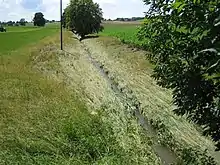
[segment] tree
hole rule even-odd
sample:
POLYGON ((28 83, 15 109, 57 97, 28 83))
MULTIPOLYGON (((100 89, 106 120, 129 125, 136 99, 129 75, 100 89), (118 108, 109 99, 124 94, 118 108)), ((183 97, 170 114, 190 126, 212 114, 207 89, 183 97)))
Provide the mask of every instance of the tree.
POLYGON ((13 26, 14 22, 12 21, 8 21, 7 24, 9 26, 13 26))
POLYGON ((65 11, 62 16, 63 29, 64 28, 66 28, 67 27, 66 22, 66 16, 65 11))
POLYGON ((64 25, 73 30, 79 35, 83 38, 88 34, 97 33, 103 29, 102 25, 101 27, 101 22, 103 18, 101 9, 99 6, 99 4, 95 3, 91 0, 71 0, 70 3, 65 10, 65 21, 64 25))
POLYGON ((209 0, 205 1, 199 0, 176 0, 172 1, 162 0, 144 0, 145 4, 151 5, 150 10, 146 14, 147 19, 139 32, 139 39, 145 41, 144 47, 152 52, 148 57, 155 64, 154 73, 154 77, 161 86, 172 89, 174 104, 178 107, 173 111, 179 115, 187 115, 189 119, 202 126, 204 130, 204 135, 210 135, 216 143, 217 149, 220 149, 220 29, 220 4, 218 0, 209 0))
POLYGON ((46 19, 45 21, 43 13, 39 12, 37 13, 35 13, 35 15, 33 19, 34 25, 35 26, 45 26, 46 22, 46 19))
POLYGON ((19 25, 20 24, 21 26, 25 26, 26 24, 26 22, 24 18, 20 19, 19 25))

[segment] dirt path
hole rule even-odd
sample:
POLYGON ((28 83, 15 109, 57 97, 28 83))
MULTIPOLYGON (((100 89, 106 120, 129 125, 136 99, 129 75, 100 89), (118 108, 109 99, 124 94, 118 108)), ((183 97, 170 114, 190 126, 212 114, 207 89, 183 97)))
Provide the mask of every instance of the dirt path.
POLYGON ((144 58, 144 52, 137 51, 129 49, 125 46, 121 45, 114 40, 106 38, 87 39, 80 43, 74 36, 71 43, 65 48, 65 52, 60 57, 60 63, 63 69, 64 80, 68 83, 70 87, 78 93, 87 105, 93 115, 97 114, 99 110, 104 110, 108 117, 103 117, 103 122, 110 122, 119 143, 129 152, 135 149, 140 153, 133 158, 137 160, 137 164, 168 164, 177 162, 177 158, 168 148, 163 146, 165 138, 157 134, 149 123, 150 120, 156 121, 161 119, 164 124, 173 134, 174 138, 187 144, 194 145, 198 148, 203 149, 208 148, 211 152, 213 149, 213 144, 205 138, 201 137, 199 133, 192 124, 190 124, 183 119, 176 116, 171 112, 171 93, 157 86, 150 76, 152 71, 148 64, 144 58), (142 125, 143 129, 138 125, 142 125))

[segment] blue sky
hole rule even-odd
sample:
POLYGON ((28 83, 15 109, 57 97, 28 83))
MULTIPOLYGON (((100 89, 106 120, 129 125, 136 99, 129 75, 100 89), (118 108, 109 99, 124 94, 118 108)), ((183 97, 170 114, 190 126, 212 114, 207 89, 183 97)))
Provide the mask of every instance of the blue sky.
MULTIPOLYGON (((40 11, 44 13, 46 19, 54 19, 58 20, 59 18, 59 1, 61 0, 0 0, 0 21, 9 20, 13 20, 15 21, 21 19, 19 18, 24 18, 27 20, 31 20, 33 17, 34 13, 40 11)), ((106 18, 111 18, 113 19, 119 17, 144 16, 143 12, 147 11, 148 8, 144 4, 142 0, 95 0, 93 1, 98 2, 103 10, 105 19, 106 18)), ((65 7, 69 2, 69 0, 63 0, 63 5, 64 9, 65 7)))

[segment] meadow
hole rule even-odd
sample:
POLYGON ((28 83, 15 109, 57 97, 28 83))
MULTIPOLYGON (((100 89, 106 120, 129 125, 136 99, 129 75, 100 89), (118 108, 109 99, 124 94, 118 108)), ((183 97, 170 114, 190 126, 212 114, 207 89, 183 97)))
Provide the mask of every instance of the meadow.
POLYGON ((127 44, 131 46, 136 46, 134 47, 141 48, 142 46, 142 42, 138 40, 137 35, 140 25, 141 27, 141 22, 124 23, 120 23, 108 22, 109 23, 105 23, 102 25, 106 28, 104 28, 103 32, 100 33, 100 35, 105 36, 112 36, 117 38, 123 43, 127 44))
MULTIPOLYGON (((29 27, 10 27, 7 33, 1 33, 0 36, 1 41, 0 46, 0 136, 0 164, 14 165, 15 164, 42 164, 46 165, 53 164, 63 165, 72 164, 81 165, 90 164, 102 164, 107 161, 111 164, 127 164, 129 156, 117 143, 110 127, 107 123, 104 124, 98 115, 91 115, 74 90, 69 90, 63 82, 57 82, 49 76, 43 75, 42 72, 36 69, 35 60, 39 64, 43 64, 52 70, 59 69, 57 56, 59 53, 59 39, 58 28, 52 27, 39 28, 29 27)), ((68 37, 70 33, 66 32, 64 36, 68 37)))
POLYGON ((30 26, 26 26, 28 27, 7 27, 7 33, 0 33, 0 43, 1 47, 0 54, 4 54, 18 49, 28 44, 35 43, 44 38, 51 35, 56 33, 59 29, 55 26, 53 26, 41 28, 30 26))
MULTIPOLYGON (((141 128, 134 117, 127 118, 122 115, 127 109, 121 108, 122 104, 117 104, 110 99, 110 103, 98 109, 92 107, 88 108, 86 100, 87 96, 95 104, 99 104, 98 95, 104 100, 110 97, 110 92, 106 89, 102 79, 96 77, 95 70, 90 70, 91 61, 84 59, 86 54, 79 42, 75 41, 70 32, 64 31, 64 41, 65 49, 73 51, 69 56, 59 50, 59 28, 56 23, 42 28, 37 28, 32 26, 22 27, 7 27, 7 33, 0 33, 0 164, 12 165, 17 164, 52 164, 63 165, 74 164, 78 165, 91 164, 141 164, 158 165, 159 160, 151 148, 152 140, 141 128), (70 88, 66 79, 58 77, 67 73, 70 69, 73 77, 70 82, 74 84, 70 88), (60 58, 66 61, 64 69, 60 66, 60 58), (81 92, 77 87, 84 84, 81 92), (89 113, 96 110, 96 115, 89 113)), ((153 67, 146 61, 145 52, 134 51, 127 44, 133 47, 142 47, 136 36, 140 23, 106 23, 105 29, 97 40, 104 47, 100 48, 95 44, 97 39, 85 40, 93 46, 94 52, 101 50, 99 54, 95 52, 93 57, 103 65, 109 75, 113 74, 114 81, 120 84, 122 78, 129 86, 130 82, 139 99, 148 106, 143 109, 145 117, 151 119, 160 141, 164 146, 168 146, 175 153, 181 153, 182 159, 190 161, 194 159, 200 163, 212 158, 206 156, 206 148, 213 151, 213 142, 201 135, 200 128, 191 123, 187 122, 185 118, 179 118, 173 114, 169 108, 171 98, 170 93, 156 86, 150 76, 153 67)), ((112 97, 116 95, 113 92, 112 97)))

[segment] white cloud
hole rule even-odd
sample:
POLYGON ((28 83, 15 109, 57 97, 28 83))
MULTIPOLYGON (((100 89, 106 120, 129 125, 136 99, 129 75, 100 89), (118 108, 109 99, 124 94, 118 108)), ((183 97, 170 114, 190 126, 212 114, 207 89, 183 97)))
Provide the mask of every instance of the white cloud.
MULTIPOLYGON (((31 20, 33 17, 35 12, 42 11, 44 14, 46 19, 54 19, 58 20, 59 18, 59 11, 60 0, 0 0, 0 21, 8 20, 12 20, 16 21, 20 19, 20 18, 24 18, 27 20, 31 20), (28 2, 28 5, 24 5, 25 2, 28 2), (27 8, 29 4, 30 8, 27 8), (33 6, 37 6, 34 9, 33 6), (38 1, 38 4, 34 4, 37 3, 38 1), (33 4, 30 3, 33 2, 33 4)), ((103 9, 105 19, 106 18, 128 17, 137 16, 144 16, 143 12, 147 10, 147 8, 142 1, 143 0, 93 0, 98 3, 99 3, 101 8, 103 9)), ((63 8, 67 7, 66 6, 69 2, 69 0, 63 0, 63 8)))

